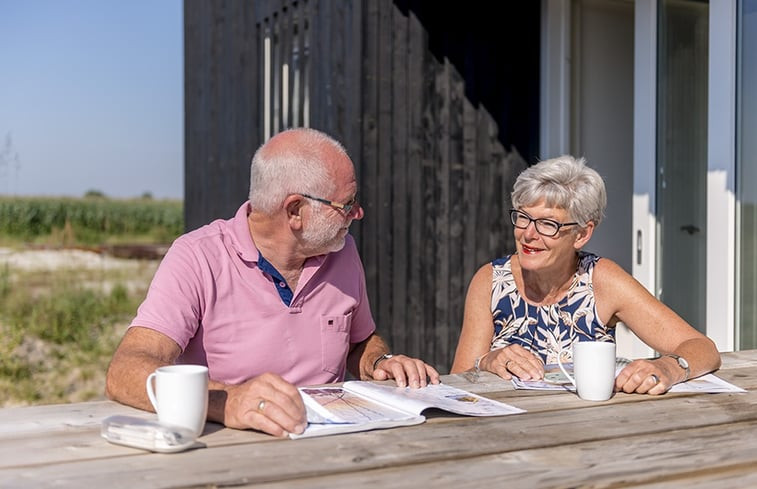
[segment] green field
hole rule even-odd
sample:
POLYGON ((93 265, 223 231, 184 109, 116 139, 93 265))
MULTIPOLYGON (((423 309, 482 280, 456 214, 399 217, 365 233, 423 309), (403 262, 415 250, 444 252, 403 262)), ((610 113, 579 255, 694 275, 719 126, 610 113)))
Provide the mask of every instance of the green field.
POLYGON ((38 198, 29 199, 0 197, 0 406, 86 401, 103 398, 104 375, 113 351, 145 294, 159 260, 127 260, 80 249, 108 249, 97 245, 118 243, 151 244, 170 244, 183 230, 182 203, 178 201, 38 198))
POLYGON ((27 243, 61 245, 93 245, 123 242, 160 243, 170 242, 183 231, 183 202, 176 200, 132 199, 122 200, 99 197, 85 198, 36 198, 0 197, 0 243, 27 243))

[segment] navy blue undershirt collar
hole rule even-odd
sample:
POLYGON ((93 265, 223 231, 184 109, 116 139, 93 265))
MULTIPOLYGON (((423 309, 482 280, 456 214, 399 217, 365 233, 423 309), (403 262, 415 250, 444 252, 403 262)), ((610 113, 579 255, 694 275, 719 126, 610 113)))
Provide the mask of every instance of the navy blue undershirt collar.
POLYGON ((290 306, 293 298, 293 293, 286 281, 278 270, 259 253, 258 265, 262 271, 270 275, 274 280, 276 289, 281 299, 285 305, 290 306))

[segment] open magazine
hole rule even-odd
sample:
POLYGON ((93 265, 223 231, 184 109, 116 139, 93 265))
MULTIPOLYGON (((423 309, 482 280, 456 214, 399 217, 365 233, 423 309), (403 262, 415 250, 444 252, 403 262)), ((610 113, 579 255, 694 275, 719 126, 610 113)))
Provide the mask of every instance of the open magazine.
MULTIPOLYGON (((557 364, 547 364, 545 368, 545 374, 543 379, 538 381, 524 381, 513 375, 512 382, 516 389, 571 391, 575 392, 575 388, 568 378, 564 375, 557 364)), ((681 393, 713 393, 736 392, 745 392, 747 391, 727 382, 712 374, 708 374, 674 385, 668 392, 681 393)), ((616 377, 631 360, 619 357, 616 362, 616 377)), ((572 363, 563 363, 567 370, 572 373, 572 363)))
POLYGON ((349 381, 340 386, 304 387, 299 388, 307 410, 308 426, 302 434, 290 434, 290 438, 299 438, 344 433, 418 424, 423 423, 426 419, 421 413, 427 409, 434 408, 465 416, 497 416, 522 413, 524 410, 468 392, 464 390, 443 384, 434 384, 418 389, 404 388, 361 381, 349 381))

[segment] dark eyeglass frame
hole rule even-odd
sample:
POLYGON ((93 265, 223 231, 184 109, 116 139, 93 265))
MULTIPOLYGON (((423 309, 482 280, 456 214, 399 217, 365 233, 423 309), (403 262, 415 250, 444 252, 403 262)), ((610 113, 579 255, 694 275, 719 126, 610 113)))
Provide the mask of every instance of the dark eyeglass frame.
POLYGON ((510 209, 510 214, 512 225, 519 229, 525 229, 532 223, 534 223, 535 229, 540 235, 548 237, 553 237, 557 235, 563 227, 578 225, 578 222, 561 223, 552 219, 544 218, 533 218, 524 212, 516 209, 510 209), (546 224, 550 226, 555 226, 555 230, 554 233, 545 233, 540 228, 540 224, 546 224), (516 224, 519 217, 522 217, 529 220, 529 223, 524 226, 520 226, 516 224))
POLYGON ((313 196, 307 194, 301 193, 301 196, 315 201, 323 203, 332 207, 336 209, 341 210, 348 214, 352 211, 352 209, 358 205, 358 201, 356 196, 348 202, 343 204, 341 203, 313 196))

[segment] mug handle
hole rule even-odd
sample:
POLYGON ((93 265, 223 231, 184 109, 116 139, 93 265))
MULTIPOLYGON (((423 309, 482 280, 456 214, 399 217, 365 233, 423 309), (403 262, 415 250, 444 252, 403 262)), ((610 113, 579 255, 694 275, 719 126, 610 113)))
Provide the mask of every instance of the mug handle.
POLYGON ((570 374, 565 368, 561 360, 562 356, 562 352, 560 352, 557 357, 558 366, 566 377, 570 380, 573 385, 573 386, 577 388, 576 382, 573 376, 570 375, 570 374))
POLYGON ((155 378, 156 374, 154 371, 153 373, 149 374, 146 381, 146 391, 149 399, 156 412, 158 411, 158 403, 154 391, 153 384, 152 380, 155 378))

